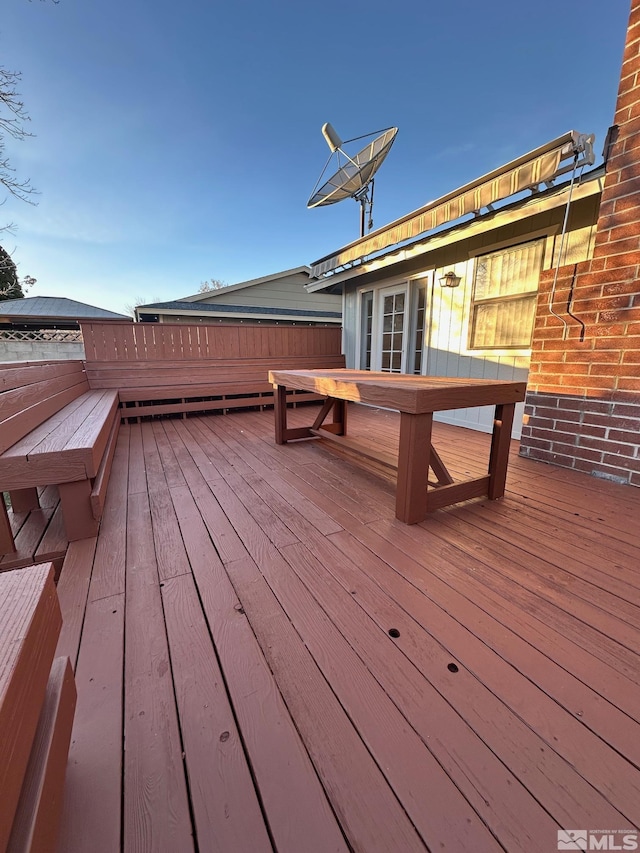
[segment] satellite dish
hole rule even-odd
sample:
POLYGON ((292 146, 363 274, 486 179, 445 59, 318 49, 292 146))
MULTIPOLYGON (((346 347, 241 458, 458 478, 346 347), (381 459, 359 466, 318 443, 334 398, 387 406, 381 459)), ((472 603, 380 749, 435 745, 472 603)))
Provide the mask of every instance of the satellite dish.
POLYGON ((330 123, 325 123, 322 128, 322 133, 331 151, 331 154, 316 184, 307 204, 308 209, 332 204, 347 198, 353 198, 360 203, 360 236, 364 237, 367 207, 369 212, 368 229, 372 229, 373 223, 372 215, 374 184, 374 176, 388 153, 398 132, 398 128, 393 127, 378 131, 343 142, 330 123), (344 146, 368 137, 376 137, 352 157, 344 150, 344 146), (322 180, 335 153, 338 167, 328 180, 322 180))

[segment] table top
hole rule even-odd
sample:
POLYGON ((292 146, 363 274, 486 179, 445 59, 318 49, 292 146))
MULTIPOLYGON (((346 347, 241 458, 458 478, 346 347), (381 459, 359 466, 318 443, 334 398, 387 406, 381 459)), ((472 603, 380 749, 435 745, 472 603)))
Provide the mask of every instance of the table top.
POLYGON ((268 372, 271 384, 311 391, 334 398, 380 406, 414 414, 488 405, 509 404, 525 400, 526 383, 497 380, 420 376, 404 374, 345 369, 315 370, 276 370, 268 372))

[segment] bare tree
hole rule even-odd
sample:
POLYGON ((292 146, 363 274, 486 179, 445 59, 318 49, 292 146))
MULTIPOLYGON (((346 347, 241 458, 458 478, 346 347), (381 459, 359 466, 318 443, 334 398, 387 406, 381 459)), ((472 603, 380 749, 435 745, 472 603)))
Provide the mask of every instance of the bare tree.
POLYGON ((206 281, 202 282, 199 287, 197 293, 204 293, 220 289, 227 286, 227 283, 222 281, 218 279, 213 279, 206 281))
POLYGON ((151 304, 164 301, 158 295, 150 299, 143 296, 135 296, 133 302, 125 304, 124 308, 126 313, 135 319, 136 315, 136 310, 139 306, 151 304))
MULTIPOLYGON (((17 176, 6 150, 6 138, 11 137, 16 140, 22 141, 34 135, 27 130, 30 117, 19 92, 19 84, 22 76, 20 72, 10 70, 0 65, 0 186, 9 194, 4 199, 0 200, 0 204, 4 204, 9 195, 28 203, 35 204, 34 196, 37 192, 31 183, 29 178, 23 179, 17 176)), ((8 224, 0 228, 0 231, 11 231, 15 226, 8 224)), ((51 0, 55 5, 60 0, 51 0)))

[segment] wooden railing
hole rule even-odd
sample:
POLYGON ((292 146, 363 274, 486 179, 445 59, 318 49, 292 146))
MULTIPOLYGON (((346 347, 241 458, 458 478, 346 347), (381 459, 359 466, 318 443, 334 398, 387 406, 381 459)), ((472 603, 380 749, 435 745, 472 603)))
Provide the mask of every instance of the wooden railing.
POLYGON ((142 323, 82 323, 86 362, 99 362, 163 360, 173 361, 203 359, 248 359, 276 357, 307 357, 337 355, 341 354, 341 329, 328 327, 311 327, 244 325, 197 325, 142 323))

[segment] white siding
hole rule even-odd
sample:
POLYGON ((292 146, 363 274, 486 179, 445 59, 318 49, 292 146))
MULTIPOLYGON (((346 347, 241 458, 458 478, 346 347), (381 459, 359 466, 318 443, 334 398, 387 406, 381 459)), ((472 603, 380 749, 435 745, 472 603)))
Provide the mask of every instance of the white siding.
MULTIPOLYGON (((427 318, 428 327, 426 335, 426 375, 516 381, 527 381, 530 350, 503 350, 481 351, 468 349, 470 308, 472 294, 474 261, 471 260, 435 270, 435 283, 427 292, 427 318), (451 268, 461 277, 460 286, 454 289, 441 287, 438 280, 451 268)), ((434 419, 491 433, 493 426, 493 407, 474 408, 459 409, 437 414, 434 419)), ((513 436, 520 437, 524 404, 518 404, 513 436)))

